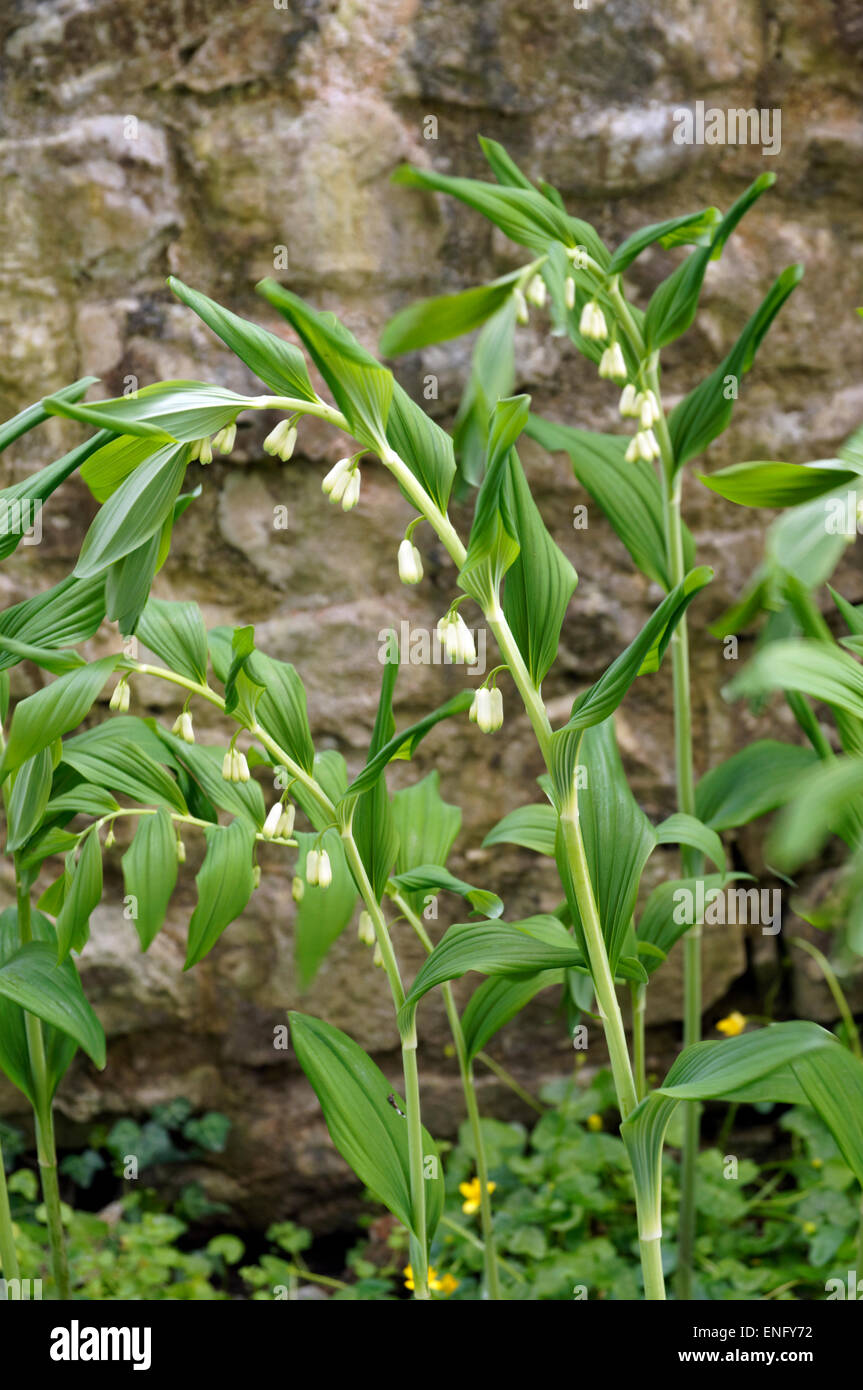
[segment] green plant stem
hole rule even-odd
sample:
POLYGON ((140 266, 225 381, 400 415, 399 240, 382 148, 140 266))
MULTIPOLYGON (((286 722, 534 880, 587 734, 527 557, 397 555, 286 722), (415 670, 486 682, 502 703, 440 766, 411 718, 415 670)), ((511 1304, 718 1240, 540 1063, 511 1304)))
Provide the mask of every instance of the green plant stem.
POLYGON ((859 1030, 835 972, 828 958, 813 944, 802 938, 792 938, 791 943, 804 950, 819 965, 846 1029, 849 1049, 859 1060, 863 1061, 863 1052, 859 1030))
POLYGON ((647 985, 643 982, 630 984, 633 1025, 633 1061, 637 1099, 641 1101, 647 1094, 645 1048, 646 996, 647 985))
MULTIPOLYGON (((687 618, 683 614, 671 639, 674 704, 675 754, 678 812, 695 816, 695 790, 692 732, 689 643, 687 618)), ((659 403, 660 417, 655 428, 661 453, 667 560, 671 588, 682 582, 685 572, 681 499, 682 469, 677 468, 660 390, 657 354, 652 355, 644 377, 659 403)), ((685 1103, 679 1216, 677 1290, 680 1300, 691 1299, 696 1217, 695 1195, 700 1132, 700 1105, 692 1101, 685 1103)), ((695 923, 684 936, 684 998, 683 1043, 686 1048, 702 1040, 702 927, 695 923)), ((685 879, 698 872, 698 860, 685 845, 681 853, 682 872, 685 879)))
POLYGON ((2 1276, 7 1285, 11 1280, 20 1280, 20 1271, 15 1243, 2 1147, 0 1143, 0 1263, 2 1263, 2 1276))
POLYGON ((481 1061, 506 1086, 526 1105, 540 1115, 545 1114, 548 1107, 529 1093, 505 1067, 484 1051, 479 1051, 476 1055, 476 1060, 481 1061))
POLYGON ((665 1301, 665 1290, 661 1251, 661 1239, 659 1235, 652 1239, 639 1239, 639 1245, 646 1297, 647 1301, 665 1301))
MULTIPOLYGON (((69 1299, 69 1276, 60 1200, 52 1105, 41 1020, 29 1013, 25 1013, 25 1025, 35 1097, 34 1111, 38 1161, 43 1198, 45 1204, 54 1277, 59 1300, 69 1299)), ((22 885, 16 861, 18 921, 22 946, 32 941, 32 933, 29 890, 22 885)))
MULTIPOLYGON (((428 1300, 428 1253, 423 1146, 417 1056, 417 1038, 415 1022, 408 1034, 401 1034, 401 1047, 405 1089, 412 1216, 414 1229, 410 1234, 411 1266, 415 1285, 414 1298, 428 1300)), ((369 879, 349 826, 343 828, 341 834, 347 860, 373 923, 396 1014, 404 1003, 405 995, 386 920, 369 879)))
MULTIPOLYGON (((463 1029, 451 985, 447 982, 441 987, 458 1063, 466 1109, 474 1144, 480 1193, 480 1211, 487 1292, 489 1299, 497 1301, 501 1296, 498 1272, 498 1263, 491 1208, 487 1159, 472 1065, 467 1053, 463 1029)), ((401 893, 394 892, 391 896, 429 953, 433 948, 433 944, 421 920, 401 893)))

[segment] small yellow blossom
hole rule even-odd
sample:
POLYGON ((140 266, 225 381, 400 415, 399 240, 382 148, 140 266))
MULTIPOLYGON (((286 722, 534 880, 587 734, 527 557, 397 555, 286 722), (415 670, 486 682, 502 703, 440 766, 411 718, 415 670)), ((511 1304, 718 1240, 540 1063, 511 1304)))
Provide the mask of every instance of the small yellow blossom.
POLYGON ((603 1127, 603 1123, 601 1115, 597 1113, 592 1113, 587 1119, 587 1127, 592 1132, 597 1132, 601 1131, 603 1127))
POLYGON ((823 1160, 819 1157, 814 1157, 811 1161, 811 1166, 816 1169, 820 1169, 823 1165, 823 1160))
MULTIPOLYGON (((468 1215, 474 1214, 480 1209, 481 1201, 481 1186, 480 1181, 477 1177, 459 1185, 459 1191, 465 1199, 462 1208, 463 1212, 468 1215)), ((486 1187, 489 1194, 493 1192, 496 1186, 495 1182, 489 1182, 486 1187)))
MULTIPOLYGON (((443 1292, 446 1297, 458 1287, 459 1281, 450 1274, 439 1276, 433 1266, 429 1266, 428 1273, 428 1285, 431 1292, 443 1292)), ((404 1283, 406 1288, 412 1292, 415 1288, 415 1283, 412 1268, 409 1263, 404 1269, 404 1283)))
POLYGON ((817 1224, 811 1221, 807 1221, 803 1223, 803 1232, 808 1236, 812 1236, 816 1234, 817 1228, 817 1224))
POLYGON ((716 1025, 716 1029, 728 1037, 734 1037, 739 1035, 744 1032, 747 1021, 745 1016, 740 1012, 735 1010, 725 1018, 719 1021, 716 1025))

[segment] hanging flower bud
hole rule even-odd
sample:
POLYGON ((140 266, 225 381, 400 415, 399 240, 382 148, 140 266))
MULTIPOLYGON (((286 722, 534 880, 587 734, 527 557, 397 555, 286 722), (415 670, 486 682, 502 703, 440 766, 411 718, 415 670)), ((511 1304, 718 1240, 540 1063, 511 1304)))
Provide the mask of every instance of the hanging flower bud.
POLYGON ((375 967, 383 967, 384 962, 380 944, 376 942, 373 955, 373 963, 375 967))
POLYGON ((126 677, 121 677, 117 683, 110 698, 109 705, 110 710, 122 713, 128 712, 130 705, 130 689, 126 677))
POLYGON ((398 554, 398 566, 400 581, 405 584, 410 585, 419 583, 423 577, 423 569, 421 556, 419 551, 406 536, 399 545, 398 554))
POLYGON ((233 750, 229 749, 225 754, 223 758, 222 769, 222 776, 225 781, 233 781, 233 767, 234 763, 233 754, 233 750))
POLYGON ((188 711, 183 711, 177 718, 173 724, 171 732, 188 744, 195 744, 195 739, 194 730, 191 716, 188 711))
POLYGON ((305 874, 307 884, 314 886, 318 886, 319 866, 320 856, 318 851, 313 849, 308 852, 306 859, 305 874))
POLYGON ((294 876, 292 880, 292 896, 294 901, 299 904, 303 899, 305 891, 305 884, 302 878, 298 876, 294 876))
POLYGON ((244 783, 250 781, 250 772, 245 755, 237 750, 234 750, 233 760, 232 781, 240 783, 244 783))
POLYGON ((596 299, 589 301, 585 304, 580 317, 579 330, 585 338, 597 341, 603 341, 608 338, 608 330, 604 314, 596 299))
POLYGON ((475 708, 475 722, 482 732, 489 732, 490 706, 490 690, 486 687, 480 687, 475 694, 473 704, 475 708))
POLYGON ((288 803, 282 806, 276 833, 279 838, 286 839, 290 839, 293 833, 295 821, 295 809, 292 803, 288 803))
POLYGON ((640 457, 640 448, 638 435, 634 435, 627 448, 625 455, 625 461, 628 463, 635 463, 640 457))
POLYGON ((112 848, 116 841, 116 837, 114 832, 113 823, 107 833, 104 844, 104 848, 107 849, 112 848))
POLYGON ((281 420, 267 436, 263 443, 264 452, 277 457, 286 462, 292 457, 297 437, 297 431, 291 420, 281 420))
POLYGON ((232 422, 216 433, 212 440, 212 445, 213 449, 223 454, 230 454, 234 447, 236 439, 237 429, 236 424, 232 422))
POLYGON ((361 480, 359 468, 355 468, 351 471, 341 497, 341 503, 343 511, 347 512, 357 505, 360 495, 361 480))
POLYGON ((545 282, 540 274, 534 274, 529 283, 525 295, 527 302, 538 308, 543 308, 547 301, 547 288, 545 282))
POLYGON ((255 889, 260 885, 261 877, 261 869, 259 865, 253 865, 253 885, 255 889))
POLYGON ((476 723, 478 715, 478 703, 477 696, 479 692, 475 692, 472 703, 469 710, 469 718, 470 722, 476 723))
POLYGON ((475 647, 472 635, 458 612, 450 610, 437 624, 437 631, 445 651, 454 662, 475 665, 477 660, 475 647))
POLYGON ((567 250, 566 254, 573 264, 575 268, 583 271, 587 269, 588 265, 588 254, 583 248, 575 247, 567 250))
POLYGON ((266 817, 263 827, 263 833, 266 838, 273 838, 278 835, 280 822, 282 818, 283 809, 281 802, 276 802, 270 809, 266 817))
POLYGON ((635 387, 631 382, 624 387, 619 404, 619 414, 624 418, 634 418, 638 415, 637 398, 637 393, 635 387))
POLYGON ((209 465, 213 459, 213 453, 211 443, 209 438, 205 438, 199 441, 199 446, 197 456, 199 462, 203 465, 209 465))
POLYGON ((565 307, 570 311, 574 310, 576 301, 576 286, 575 281, 570 275, 565 279, 564 296, 565 307))
POLYGON ((178 837, 176 843, 176 851, 178 863, 185 863, 186 859, 186 852, 184 843, 182 839, 178 837))
POLYGON ((490 692, 490 732, 497 732, 502 726, 504 717, 502 696, 501 692, 497 687, 493 687, 490 692))
POLYGON ((648 429, 659 420, 661 413, 654 392, 649 389, 640 393, 637 399, 638 416, 643 429, 648 429))
POLYGON ((529 322, 529 313, 527 303, 524 294, 520 288, 516 287, 513 292, 515 306, 516 322, 522 325, 527 325, 529 322))
POLYGON ((626 364, 619 343, 615 342, 603 351, 598 371, 601 378, 620 382, 626 380, 627 374, 626 364))
POLYGON ((637 442, 640 456, 645 462, 650 462, 660 456, 660 451, 657 439, 652 429, 640 430, 635 438, 637 442))
POLYGON ((360 941, 367 946, 372 946, 376 944, 376 935, 372 919, 368 911, 364 910, 360 913, 358 928, 358 936, 360 941))
POLYGON ((317 881, 318 885, 322 890, 328 888, 332 882, 332 872, 330 858, 326 850, 320 852, 319 856, 317 872, 317 881))
POLYGON ((336 464, 331 468, 322 481, 322 491, 335 502, 340 501, 348 481, 349 475, 354 465, 354 459, 346 457, 338 460, 336 464))

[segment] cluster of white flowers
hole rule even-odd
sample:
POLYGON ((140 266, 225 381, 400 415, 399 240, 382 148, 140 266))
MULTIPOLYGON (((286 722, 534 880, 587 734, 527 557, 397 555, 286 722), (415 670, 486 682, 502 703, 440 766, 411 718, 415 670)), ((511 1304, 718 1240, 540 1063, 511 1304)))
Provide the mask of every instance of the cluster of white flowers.
POLYGON ((293 804, 279 801, 272 806, 266 817, 263 828, 263 834, 267 838, 289 839, 293 833, 295 821, 295 809, 293 804))
POLYGON ((247 782, 251 779, 247 760, 244 754, 232 747, 225 754, 222 766, 222 778, 234 783, 247 782))
POLYGON ((503 726, 503 707, 501 691, 496 687, 490 689, 482 687, 476 691, 469 713, 470 720, 476 723, 483 733, 492 733, 497 731, 503 726))
POLYGON ((355 456, 340 459, 326 475, 322 483, 322 490, 334 504, 341 503, 342 509, 346 512, 356 506, 360 495, 360 473, 355 456))
POLYGON ((586 339, 597 341, 604 341, 608 339, 608 329, 604 313, 596 300, 592 299, 585 304, 582 310, 579 323, 579 330, 586 339))
POLYGON ((475 644, 471 633, 458 612, 451 610, 437 622, 437 632, 445 651, 454 662, 475 665, 477 660, 475 644))
POLYGON ((126 676, 120 678, 115 687, 110 698, 109 705, 110 710, 122 713, 127 713, 130 707, 130 688, 126 676))
POLYGON ((604 350, 599 364, 598 373, 600 378, 620 382, 626 381, 627 375, 627 368, 620 344, 616 341, 604 350))
POLYGON ((660 448, 652 427, 661 417, 661 411, 656 397, 653 391, 649 389, 638 392, 632 384, 628 383, 623 390, 619 405, 619 412, 622 417, 639 420, 639 429, 629 445, 625 456, 627 462, 633 462, 639 459, 650 462, 660 456, 660 448))
POLYGON ((322 889, 327 889, 332 882, 332 869, 328 853, 324 850, 319 851, 313 849, 308 852, 306 860, 306 882, 311 886, 316 886, 322 889))
POLYGON ((293 454, 297 438, 297 430, 292 419, 280 421, 266 437, 263 444, 264 451, 270 455, 279 458, 285 462, 289 461, 293 454))
POLYGON ((189 744, 195 744, 195 736, 191 714, 185 709, 177 718, 172 727, 171 732, 176 735, 183 741, 189 744))

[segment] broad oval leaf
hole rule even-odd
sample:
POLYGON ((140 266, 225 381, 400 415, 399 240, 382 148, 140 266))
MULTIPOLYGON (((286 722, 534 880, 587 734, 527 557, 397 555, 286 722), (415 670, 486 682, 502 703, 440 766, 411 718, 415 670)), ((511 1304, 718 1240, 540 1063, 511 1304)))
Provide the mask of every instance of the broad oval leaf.
POLYGON ((204 862, 196 878, 198 900, 189 925, 187 956, 184 969, 193 967, 210 951, 228 925, 241 915, 254 891, 253 860, 256 833, 243 821, 237 818, 227 826, 204 830, 207 846, 204 862))
POLYGON ((176 884, 178 870, 177 847, 177 833, 170 815, 164 808, 159 808, 154 815, 141 816, 131 844, 121 859, 126 897, 134 900, 129 906, 143 951, 147 950, 163 924, 170 899, 176 884))

